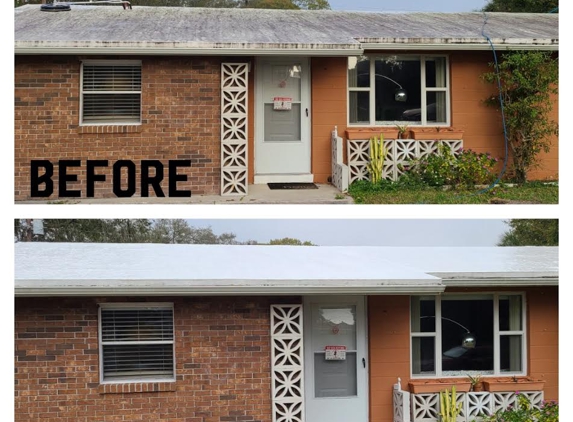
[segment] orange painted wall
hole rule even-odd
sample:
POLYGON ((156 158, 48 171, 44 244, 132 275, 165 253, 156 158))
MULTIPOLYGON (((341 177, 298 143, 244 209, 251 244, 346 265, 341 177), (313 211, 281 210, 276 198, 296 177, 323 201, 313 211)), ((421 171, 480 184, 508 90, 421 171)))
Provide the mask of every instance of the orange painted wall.
POLYGON ((312 170, 315 182, 320 183, 326 183, 331 175, 331 133, 336 125, 340 135, 346 130, 347 114, 347 59, 343 57, 331 58, 325 57, 311 58, 311 97, 312 125, 312 170))
MULTIPOLYGON (((492 52, 455 52, 449 54, 450 64, 451 100, 452 126, 464 130, 464 148, 474 150, 478 152, 488 152, 502 160, 504 156, 504 141, 501 115, 499 110, 485 105, 482 101, 490 95, 497 95, 497 86, 487 84, 480 79, 480 75, 491 70, 488 63, 493 61, 492 52)), ((530 179, 543 180, 556 180, 558 176, 558 158, 557 137, 552 140, 553 145, 551 152, 540 154, 540 162, 541 166, 529 175, 530 179)), ((556 97, 552 118, 558 121, 558 103, 556 97)))
MULTIPOLYGON (((410 365, 409 296, 370 296, 368 300, 368 323, 370 375, 369 382, 370 422, 392 422, 392 388, 399 376, 402 381, 402 387, 406 390, 410 374, 410 365)), ((545 380, 545 399, 558 401, 558 288, 528 288, 520 291, 526 291, 527 309, 527 336, 529 345, 528 360, 528 375, 545 380)), ((464 293, 477 290, 464 289, 464 293)))
MULTIPOLYGON (((480 75, 491 70, 487 64, 494 60, 491 52, 443 52, 449 56, 450 66, 451 108, 451 125, 464 130, 464 147, 480 152, 488 152, 502 160, 504 155, 504 142, 500 111, 484 105, 483 100, 496 92, 496 87, 485 83, 480 79, 480 75)), ((336 125, 343 138, 347 123, 347 90, 346 86, 347 58, 313 58, 311 62, 312 82, 312 167, 316 182, 324 183, 330 175, 330 133, 336 125)), ((558 177, 558 157, 557 138, 555 138, 550 153, 541 153, 541 167, 530 173, 530 178, 541 180, 549 179, 555 181, 558 177)), ((556 97, 552 117, 558 121, 558 102, 556 97)))

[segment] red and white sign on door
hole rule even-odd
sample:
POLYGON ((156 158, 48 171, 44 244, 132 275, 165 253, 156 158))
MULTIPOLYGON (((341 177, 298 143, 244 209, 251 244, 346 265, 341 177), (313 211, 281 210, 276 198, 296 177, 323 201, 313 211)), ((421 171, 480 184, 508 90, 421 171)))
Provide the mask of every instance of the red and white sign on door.
POLYGON ((292 108, 292 98, 290 97, 274 97, 273 100, 273 109, 276 110, 291 110, 292 108))
POLYGON ((347 347, 345 346, 325 346, 325 360, 346 360, 346 353, 347 347))

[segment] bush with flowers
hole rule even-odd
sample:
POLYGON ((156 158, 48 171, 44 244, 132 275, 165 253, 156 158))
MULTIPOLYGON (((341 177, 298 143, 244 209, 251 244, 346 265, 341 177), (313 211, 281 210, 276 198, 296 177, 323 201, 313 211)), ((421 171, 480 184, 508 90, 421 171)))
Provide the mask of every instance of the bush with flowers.
POLYGON ((455 155, 447 145, 440 144, 438 148, 438 153, 425 157, 425 158, 412 161, 403 169, 408 171, 411 176, 430 186, 440 186, 449 185, 453 187, 460 186, 466 188, 472 188, 476 185, 492 183, 495 175, 493 170, 498 160, 489 154, 477 153, 471 150, 458 150, 455 155))
POLYGON ((501 409, 492 415, 483 417, 479 420, 482 422, 558 422, 559 419, 558 414, 559 407, 557 402, 553 401, 544 401, 539 408, 533 406, 526 396, 517 392, 517 402, 515 406, 510 406, 505 409, 501 409))

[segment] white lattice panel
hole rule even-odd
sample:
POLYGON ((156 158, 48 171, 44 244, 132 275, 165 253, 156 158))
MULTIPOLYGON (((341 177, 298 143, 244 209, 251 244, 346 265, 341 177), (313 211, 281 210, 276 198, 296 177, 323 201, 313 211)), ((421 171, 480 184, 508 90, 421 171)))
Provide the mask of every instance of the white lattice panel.
POLYGON ((415 422, 435 422, 438 420, 439 410, 439 394, 412 394, 412 420, 415 422))
POLYGON ((343 140, 337 134, 336 128, 332 133, 331 144, 332 162, 332 181, 333 185, 343 192, 348 191, 349 179, 349 171, 348 166, 343 163, 343 146, 342 148, 343 140))
POLYGON ((302 305, 296 304, 294 305, 271 305, 271 353, 272 375, 272 394, 273 422, 304 422, 304 400, 303 335, 303 316, 302 305))
MULTIPOLYGON (((496 411, 506 409, 510 406, 517 406, 515 392, 470 392, 468 393, 457 393, 457 400, 462 403, 462 411, 456 420, 459 422, 467 422, 480 421, 482 416, 493 415, 496 411)), ((428 393, 426 394, 411 394, 410 397, 413 422, 439 422, 439 414, 440 408, 439 397, 439 393, 428 393)), ((544 395, 543 391, 526 392, 521 392, 521 394, 528 398, 531 404, 538 408, 542 405, 544 399, 544 395)), ((400 403, 395 390, 394 393, 394 412, 395 418, 394 422, 402 422, 396 416, 396 408, 400 403)))
POLYGON ((393 395, 393 422, 411 422, 410 413, 410 393, 406 391, 398 390, 394 390, 393 395))
POLYGON ((221 195, 247 195, 248 155, 247 141, 248 93, 248 63, 223 63, 221 69, 221 191, 221 195))
POLYGON ((474 420, 481 416, 490 416, 493 412, 493 397, 491 393, 487 392, 473 392, 466 395, 467 399, 465 405, 466 409, 466 413, 470 420, 474 420))
MULTIPOLYGON (((463 147, 463 140, 451 140, 438 141, 430 140, 390 139, 384 141, 387 153, 383 168, 383 178, 396 181, 404 172, 403 167, 410 161, 426 157, 430 155, 439 153, 438 146, 442 143, 450 147, 453 153, 457 155, 463 147)), ((349 178, 349 184, 359 180, 369 180, 369 173, 367 169, 367 165, 370 160, 370 151, 369 140, 348 140, 347 144, 348 156, 349 178)))

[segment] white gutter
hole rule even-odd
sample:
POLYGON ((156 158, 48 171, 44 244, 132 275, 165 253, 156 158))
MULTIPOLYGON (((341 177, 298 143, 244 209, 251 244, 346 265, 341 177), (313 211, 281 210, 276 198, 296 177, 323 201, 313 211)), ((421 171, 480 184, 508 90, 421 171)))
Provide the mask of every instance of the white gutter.
POLYGON ((351 56, 364 54, 359 44, 248 44, 244 43, 232 44, 228 43, 222 44, 175 43, 99 42, 58 42, 16 41, 14 50, 15 54, 47 54, 54 55, 61 54, 65 55, 72 54, 82 55, 99 54, 146 55, 203 55, 207 56, 218 55, 233 56, 278 55, 339 56, 351 56))
POLYGON ((443 284, 448 287, 524 287, 547 286, 558 286, 559 279, 558 276, 528 277, 509 278, 497 277, 490 277, 474 278, 470 277, 466 278, 448 278, 445 276, 442 280, 443 284))
MULTIPOLYGON (((409 44, 401 43, 384 43, 371 42, 367 43, 361 43, 361 47, 365 50, 439 50, 441 51, 446 50, 451 51, 456 50, 479 51, 491 50, 491 46, 487 43, 478 43, 456 44, 447 43, 427 44, 419 44, 413 43, 409 44)), ((523 44, 513 43, 509 44, 505 43, 497 44, 493 43, 496 50, 536 50, 559 51, 559 44, 523 44)))
POLYGON ((118 280, 84 280, 80 283, 66 280, 50 280, 49 285, 43 280, 20 280, 16 282, 15 297, 85 296, 222 296, 235 295, 239 296, 250 295, 299 295, 324 294, 328 295, 349 294, 360 295, 393 294, 397 295, 408 294, 441 294, 445 288, 437 278, 433 283, 422 283, 418 280, 400 280, 399 284, 392 280, 326 280, 322 281, 312 280, 257 280, 253 282, 230 280, 177 280, 173 282, 162 280, 131 280, 127 282, 118 280))

